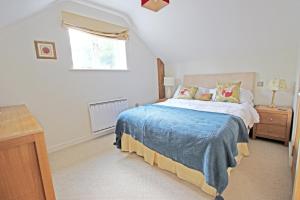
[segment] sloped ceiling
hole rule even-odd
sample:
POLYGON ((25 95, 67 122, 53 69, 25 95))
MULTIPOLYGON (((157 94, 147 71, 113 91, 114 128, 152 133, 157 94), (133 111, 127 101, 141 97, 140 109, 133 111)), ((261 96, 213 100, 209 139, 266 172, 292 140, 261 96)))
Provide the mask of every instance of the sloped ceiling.
POLYGON ((300 6, 299 1, 295 0, 189 0, 171 0, 169 5, 157 13, 149 11, 140 7, 140 1, 136 0, 93 0, 93 1, 121 11, 129 15, 135 24, 141 36, 156 55, 161 57, 169 62, 182 62, 195 60, 207 56, 224 56, 228 53, 237 55, 258 53, 276 49, 284 50, 288 48, 295 48, 297 39, 300 37, 299 32, 299 25, 300 19, 299 10, 300 6))
POLYGON ((1 28, 16 22, 37 12, 41 10, 47 6, 52 2, 55 0, 1 0, 0 5, 0 28, 1 28))
MULTIPOLYGON (((227 53, 239 55, 244 54, 262 53, 276 49, 282 51, 297 47, 297 42, 300 36, 299 26, 300 18, 300 1, 296 0, 171 0, 169 5, 157 13, 141 8, 139 0, 89 0, 91 1, 80 0, 83 2, 88 2, 116 10, 128 16, 133 22, 137 32, 149 47, 155 55, 162 58, 166 61, 171 63, 191 61, 207 56, 226 56, 227 53)), ((11 0, 6 3, 1 2, 0 15, 0 27, 41 9, 53 0, 11 0)))

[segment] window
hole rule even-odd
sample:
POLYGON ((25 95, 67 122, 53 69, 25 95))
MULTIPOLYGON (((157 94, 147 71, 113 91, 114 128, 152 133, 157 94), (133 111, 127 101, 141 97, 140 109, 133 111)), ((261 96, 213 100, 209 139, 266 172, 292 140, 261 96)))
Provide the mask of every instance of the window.
POLYGON ((73 65, 73 69, 99 70, 127 70, 126 49, 126 41, 124 40, 112 39, 104 37, 99 36, 74 29, 70 28, 68 30, 70 39, 72 55, 73 65))

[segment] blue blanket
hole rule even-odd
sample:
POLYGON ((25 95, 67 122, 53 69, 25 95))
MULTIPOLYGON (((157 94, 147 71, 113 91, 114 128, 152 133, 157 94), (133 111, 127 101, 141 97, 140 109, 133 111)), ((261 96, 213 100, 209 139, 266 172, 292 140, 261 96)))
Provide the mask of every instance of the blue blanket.
POLYGON ((231 115, 209 112, 203 112, 187 109, 163 106, 155 105, 147 105, 123 111, 119 116, 116 127, 116 146, 121 149, 121 138, 123 133, 129 134, 135 139, 142 143, 149 148, 167 157, 188 167, 199 171, 204 174, 207 184, 215 188, 220 195, 228 185, 228 179, 227 168, 236 166, 235 156, 238 154, 237 143, 244 143, 248 142, 248 136, 247 129, 243 121, 239 118, 231 115))

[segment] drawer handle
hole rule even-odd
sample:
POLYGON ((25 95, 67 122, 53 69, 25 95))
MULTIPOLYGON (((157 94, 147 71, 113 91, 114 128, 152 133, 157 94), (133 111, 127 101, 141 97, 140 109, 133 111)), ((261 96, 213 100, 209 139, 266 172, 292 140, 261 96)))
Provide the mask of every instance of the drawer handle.
POLYGON ((271 119, 270 117, 270 121, 273 121, 272 117, 271 119))

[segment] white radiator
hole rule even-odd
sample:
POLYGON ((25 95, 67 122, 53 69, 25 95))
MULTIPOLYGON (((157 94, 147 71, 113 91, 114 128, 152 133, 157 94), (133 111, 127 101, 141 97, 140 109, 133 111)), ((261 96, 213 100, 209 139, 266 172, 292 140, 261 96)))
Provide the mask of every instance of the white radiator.
POLYGON ((91 124, 92 133, 98 135, 105 132, 105 130, 111 129, 115 127, 118 115, 123 111, 127 109, 128 107, 128 103, 127 99, 114 99, 116 100, 111 100, 93 103, 89 103, 89 109, 91 124))

